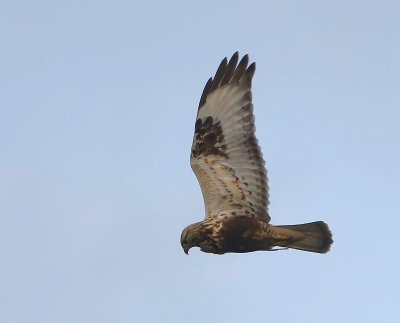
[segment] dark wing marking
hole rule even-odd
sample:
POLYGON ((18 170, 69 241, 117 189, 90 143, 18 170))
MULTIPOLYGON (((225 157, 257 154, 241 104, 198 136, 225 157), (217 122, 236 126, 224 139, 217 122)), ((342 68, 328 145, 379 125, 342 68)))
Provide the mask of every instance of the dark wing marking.
POLYGON ((228 63, 226 58, 222 61, 214 77, 208 80, 200 100, 195 127, 195 131, 191 154, 191 166, 199 181, 204 199, 206 211, 206 217, 222 218, 226 217, 244 215, 269 221, 268 208, 268 188, 266 172, 262 155, 255 133, 251 86, 251 81, 255 71, 255 62, 248 66, 248 58, 246 54, 237 65, 239 55, 236 51, 228 63))

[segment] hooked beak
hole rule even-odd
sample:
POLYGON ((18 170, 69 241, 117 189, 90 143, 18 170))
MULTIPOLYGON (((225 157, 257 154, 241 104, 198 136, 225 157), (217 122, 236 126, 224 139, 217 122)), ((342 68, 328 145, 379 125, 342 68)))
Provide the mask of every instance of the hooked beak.
POLYGON ((187 248, 183 248, 185 253, 185 254, 189 255, 188 254, 190 247, 185 247, 187 248))

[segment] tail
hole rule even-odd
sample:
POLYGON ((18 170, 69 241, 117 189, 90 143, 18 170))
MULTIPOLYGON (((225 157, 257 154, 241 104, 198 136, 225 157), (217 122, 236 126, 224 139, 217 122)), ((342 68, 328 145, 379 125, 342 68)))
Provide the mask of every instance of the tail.
POLYGON ((279 246, 313 252, 320 253, 325 253, 329 251, 332 243, 333 243, 332 236, 327 224, 321 221, 297 225, 291 225, 273 226, 274 232, 276 232, 278 237, 277 245, 279 246))

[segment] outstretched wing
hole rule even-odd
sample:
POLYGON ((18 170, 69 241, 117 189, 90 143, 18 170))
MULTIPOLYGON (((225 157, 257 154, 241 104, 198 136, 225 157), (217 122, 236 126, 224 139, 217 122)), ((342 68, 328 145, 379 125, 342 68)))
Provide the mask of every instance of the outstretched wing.
POLYGON ((208 80, 200 100, 195 127, 195 131, 191 154, 191 166, 199 181, 203 195, 207 217, 224 218, 234 216, 248 216, 269 221, 268 208, 268 186, 265 165, 255 132, 251 87, 251 83, 255 70, 255 62, 248 66, 248 55, 244 56, 238 65, 238 53, 236 52, 228 63, 226 57, 221 63, 214 77, 208 80))

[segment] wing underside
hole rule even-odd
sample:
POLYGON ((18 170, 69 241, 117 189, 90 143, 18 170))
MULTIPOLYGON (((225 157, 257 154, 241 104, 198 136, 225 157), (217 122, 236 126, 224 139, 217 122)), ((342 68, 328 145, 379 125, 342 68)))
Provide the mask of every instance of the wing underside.
POLYGON ((228 64, 226 57, 221 63, 214 78, 210 78, 205 87, 199 105, 191 154, 191 166, 199 181, 203 195, 206 211, 206 217, 222 218, 232 216, 249 216, 269 221, 268 208, 268 187, 266 171, 262 154, 255 133, 251 86, 251 81, 255 71, 255 62, 248 66, 248 55, 244 56, 238 65, 238 53, 234 53, 228 64))

